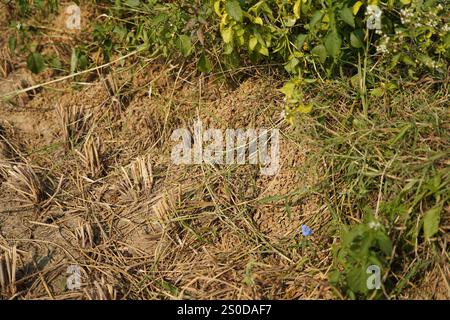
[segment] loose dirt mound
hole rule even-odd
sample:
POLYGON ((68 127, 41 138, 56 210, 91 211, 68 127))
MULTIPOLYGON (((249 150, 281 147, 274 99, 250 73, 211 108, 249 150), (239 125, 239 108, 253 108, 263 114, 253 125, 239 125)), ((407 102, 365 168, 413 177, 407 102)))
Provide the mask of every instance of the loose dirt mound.
POLYGON ((331 297, 331 289, 326 283, 326 274, 330 261, 325 238, 319 229, 327 224, 328 217, 317 201, 304 193, 314 181, 313 174, 302 171, 302 164, 308 151, 306 143, 293 140, 291 130, 281 119, 282 103, 274 80, 250 78, 234 90, 217 81, 206 78, 194 84, 166 74, 153 65, 152 72, 144 71, 133 78, 121 78, 118 74, 102 75, 98 80, 76 90, 68 84, 58 84, 58 90, 39 91, 20 108, 4 102, 0 109, 1 120, 9 127, 10 135, 2 130, 3 150, 15 145, 13 158, 2 155, 2 178, 0 206, 1 231, 0 246, 9 253, 17 245, 19 279, 24 279, 12 294, 20 297, 97 298, 270 298, 331 297), (170 158, 174 143, 170 138, 174 129, 191 127, 199 118, 207 128, 227 129, 240 128, 277 128, 281 130, 280 169, 275 176, 262 176, 258 165, 175 165, 170 158), (83 285, 79 290, 68 291, 65 282, 68 265, 76 265, 81 269, 83 285), (314 237, 304 239, 299 228, 303 222, 315 230, 314 237))

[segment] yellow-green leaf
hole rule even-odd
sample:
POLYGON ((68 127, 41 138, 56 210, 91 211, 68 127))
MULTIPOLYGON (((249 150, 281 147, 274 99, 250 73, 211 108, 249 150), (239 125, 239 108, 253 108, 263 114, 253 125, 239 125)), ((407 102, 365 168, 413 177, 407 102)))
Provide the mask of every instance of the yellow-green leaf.
POLYGON ((294 110, 300 113, 310 113, 312 111, 313 105, 310 103, 306 104, 305 106, 305 104, 301 104, 294 110))
POLYGON ((300 18, 301 12, 301 8, 302 0, 297 0, 295 4, 294 5, 293 10, 294 14, 297 19, 300 18))
POLYGON ((217 0, 214 4, 214 10, 217 15, 220 16, 222 15, 220 8, 221 1, 219 0, 217 0))
POLYGON ((258 52, 263 55, 265 56, 269 56, 269 52, 267 47, 263 46, 261 46, 258 52))
POLYGON ((258 17, 256 17, 253 21, 254 23, 259 25, 263 25, 263 21, 262 18, 258 17))
POLYGON ((257 36, 252 35, 250 38, 249 43, 249 47, 250 51, 253 51, 258 43, 258 41, 256 37, 257 36))
POLYGON ((352 10, 353 15, 357 15, 361 6, 363 5, 363 2, 362 1, 358 1, 353 5, 352 10))
POLYGON ((438 232, 440 220, 441 208, 440 206, 436 206, 426 212, 424 216, 423 223, 424 234, 426 239, 428 239, 435 235, 438 232))
POLYGON ((225 43, 230 43, 232 41, 233 37, 233 30, 231 28, 228 28, 221 30, 221 34, 223 39, 225 43))

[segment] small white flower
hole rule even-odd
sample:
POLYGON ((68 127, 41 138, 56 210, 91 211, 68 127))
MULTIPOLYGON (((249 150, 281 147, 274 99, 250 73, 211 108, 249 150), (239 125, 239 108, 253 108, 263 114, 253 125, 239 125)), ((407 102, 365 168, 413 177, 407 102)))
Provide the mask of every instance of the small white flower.
POLYGON ((381 226, 382 225, 378 222, 373 221, 369 222, 368 227, 369 225, 369 228, 376 230, 378 230, 381 226))

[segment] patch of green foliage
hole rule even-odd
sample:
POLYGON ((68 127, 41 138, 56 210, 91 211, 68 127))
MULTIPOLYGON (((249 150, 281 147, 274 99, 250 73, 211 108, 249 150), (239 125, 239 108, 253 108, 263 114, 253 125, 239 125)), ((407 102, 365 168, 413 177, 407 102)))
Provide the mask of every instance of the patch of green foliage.
POLYGON ((342 80, 304 86, 305 93, 315 96, 311 103, 316 106, 310 115, 299 114, 294 122, 316 140, 318 153, 311 155, 311 163, 327 163, 318 191, 333 216, 333 224, 340 241, 334 245, 333 270, 330 274, 330 281, 348 297, 359 298, 397 298, 409 281, 419 280, 426 266, 448 263, 447 257, 440 255, 446 244, 440 241, 443 230, 440 223, 448 212, 450 196, 450 171, 448 164, 450 134, 448 130, 448 93, 445 85, 429 83, 415 84, 411 86, 402 85, 399 89, 382 97, 370 96, 368 118, 354 109, 354 97, 358 94, 342 80), (366 272, 369 265, 377 265, 381 270, 382 290, 367 290, 366 281, 369 276, 366 272))
POLYGON ((220 30, 224 43, 224 53, 233 54, 237 51, 246 52, 255 63, 262 59, 279 60, 290 74, 310 77, 318 72, 331 76, 335 69, 358 63, 358 56, 369 55, 372 65, 380 63, 390 70, 400 66, 412 77, 424 70, 442 75, 446 72, 446 67, 450 53, 450 32, 448 26, 449 7, 442 1, 436 0, 412 1, 408 0, 368 1, 344 0, 340 1, 324 0, 276 0, 260 1, 216 0, 214 4, 215 12, 220 18, 220 30), (367 12, 366 8, 368 4, 377 6, 383 11, 379 30, 367 28, 367 12))

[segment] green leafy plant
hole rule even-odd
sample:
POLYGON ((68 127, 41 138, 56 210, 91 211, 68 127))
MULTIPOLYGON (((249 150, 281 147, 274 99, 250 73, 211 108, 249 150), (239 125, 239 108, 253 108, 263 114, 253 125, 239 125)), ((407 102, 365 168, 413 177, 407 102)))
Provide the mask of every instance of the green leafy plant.
MULTIPOLYGON (((383 226, 372 214, 368 214, 364 223, 354 226, 345 228, 341 236, 341 242, 339 246, 335 246, 334 253, 335 271, 330 273, 330 282, 335 285, 345 288, 349 296, 355 298, 357 294, 368 295, 371 290, 366 283, 370 273, 366 272, 371 265, 376 266, 381 270, 386 271, 392 250, 392 243, 383 226)), ((376 296, 380 294, 375 292, 376 296)))
POLYGON ((59 5, 59 0, 53 0, 46 1, 42 0, 34 1, 24 0, 17 0, 7 4, 17 13, 18 20, 14 20, 10 22, 10 29, 14 31, 14 35, 10 36, 8 40, 8 44, 9 50, 13 53, 17 52, 20 54, 26 55, 27 66, 29 70, 36 74, 45 70, 47 65, 53 66, 55 62, 54 58, 44 57, 40 52, 41 47, 35 39, 34 39, 39 32, 39 28, 35 27, 32 23, 28 23, 28 19, 31 17, 37 18, 42 17, 47 17, 57 12, 59 5))

